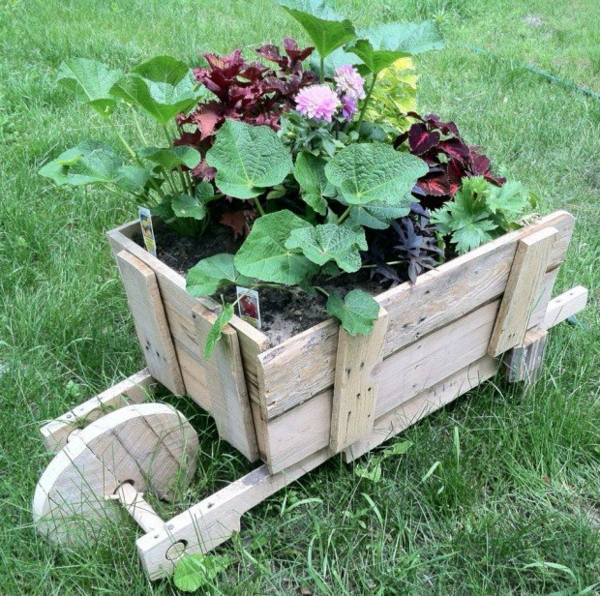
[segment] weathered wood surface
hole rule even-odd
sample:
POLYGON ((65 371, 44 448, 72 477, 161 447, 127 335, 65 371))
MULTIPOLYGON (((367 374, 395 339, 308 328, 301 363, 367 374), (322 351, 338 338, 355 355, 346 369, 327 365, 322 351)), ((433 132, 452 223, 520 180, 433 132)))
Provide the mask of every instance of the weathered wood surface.
POLYGON ((548 335, 547 331, 538 327, 528 331, 522 343, 506 353, 504 356, 503 361, 506 368, 509 382, 517 382, 524 381, 528 383, 532 383, 536 381, 542 368, 544 354, 548 335))
MULTIPOLYGON (((389 322, 383 350, 384 358, 424 336, 469 313, 480 306, 501 297, 505 290, 518 241, 525 236, 550 227, 558 229, 558 236, 553 245, 540 296, 534 301, 539 305, 531 317, 531 326, 536 325, 545 312, 542 301, 550 296, 557 268, 564 259, 573 229, 573 218, 569 213, 559 211, 541 219, 535 224, 504 236, 420 276, 415 285, 405 283, 379 295, 376 299, 388 312, 389 322)), ((258 372, 258 384, 262 407, 267 418, 274 418, 333 385, 337 349, 338 325, 334 320, 328 320, 260 354, 258 372)))
POLYGON ((332 452, 336 453, 371 431, 374 421, 374 412, 377 395, 377 385, 374 381, 373 374, 375 366, 382 361, 382 349, 388 322, 387 312, 381 308, 378 317, 374 323, 372 332, 368 335, 351 336, 340 326, 337 353, 329 445, 332 452))
POLYGON ((271 495, 310 471, 328 459, 331 455, 328 449, 324 449, 303 461, 276 475, 270 474, 267 466, 263 465, 168 521, 162 529, 142 536, 136 541, 137 549, 145 571, 149 578, 153 580, 170 575, 176 562, 167 555, 174 545, 181 545, 180 553, 207 552, 230 538, 233 532, 239 531, 241 516, 271 495))
POLYGON ((181 395, 185 393, 185 388, 178 363, 155 274, 151 269, 138 259, 126 251, 120 251, 116 256, 131 313, 133 317, 136 331, 149 370, 153 377, 159 381, 173 393, 181 395))
POLYGON ((191 480, 195 470, 198 438, 190 424, 177 410, 165 404, 149 403, 127 406, 99 418, 75 435, 57 454, 43 473, 36 488, 32 507, 35 526, 52 541, 70 544, 88 540, 96 525, 108 519, 118 519, 118 507, 107 499, 125 482, 132 482, 138 491, 151 490, 160 498, 169 499, 173 497, 176 483, 191 480))
POLYGON ((151 532, 160 529, 164 524, 164 522, 152 507, 143 497, 143 494, 137 491, 132 483, 126 482, 117 487, 114 497, 136 522, 145 532, 151 532))
MULTIPOLYGON (((249 401, 237 333, 233 328, 229 327, 223 330, 222 340, 217 343, 213 354, 206 364, 210 385, 208 392, 210 403, 209 410, 214 418, 220 436, 237 449, 251 462, 259 458, 252 414, 249 401)), ((193 310, 192 316, 197 334, 197 345, 203 348, 216 316, 198 304, 193 310)))
POLYGON ((549 301, 548 307, 541 325, 543 329, 547 329, 573 316, 585 308, 588 298, 588 290, 581 286, 576 286, 549 301))
POLYGON ((157 384, 147 369, 143 369, 69 411, 44 425, 40 429, 45 446, 49 451, 54 452, 59 450, 67 443, 69 436, 74 430, 90 423, 113 410, 121 408, 133 403, 141 403, 145 401, 148 394, 157 384))
POLYGON ((538 231, 521 239, 518 243, 516 252, 491 338, 488 350, 489 355, 495 357, 522 343, 528 328, 531 315, 540 299, 540 291, 544 276, 547 270, 552 247, 558 236, 558 232, 553 226, 538 231))
MULTIPOLYGON (((402 407, 418 408, 420 402, 427 404, 431 396, 445 395, 442 405, 454 399, 464 391, 452 395, 453 378, 474 380, 479 375, 483 381, 492 376, 492 371, 497 369, 497 359, 486 359, 489 340, 499 306, 500 300, 487 304, 388 357, 378 368, 375 380, 379 392, 375 410, 375 432, 379 425, 380 418, 396 410, 403 412, 402 407)), ((329 388, 285 413, 269 421, 266 451, 271 471, 276 472, 328 445, 333 391, 329 388)), ((546 313, 556 312, 559 303, 563 312, 576 313, 576 305, 582 308, 581 291, 570 293, 570 300, 562 295, 548 305, 546 313)), ((552 317, 555 323, 559 322, 559 317, 552 317)), ((358 452, 353 444, 353 453, 358 452)))

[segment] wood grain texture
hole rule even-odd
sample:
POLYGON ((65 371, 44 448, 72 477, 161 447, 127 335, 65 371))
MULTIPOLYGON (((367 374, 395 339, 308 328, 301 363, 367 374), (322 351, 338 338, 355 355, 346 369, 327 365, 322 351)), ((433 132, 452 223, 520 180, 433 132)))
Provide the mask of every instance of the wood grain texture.
POLYGON ((150 580, 154 580, 170 575, 176 562, 167 555, 174 545, 181 545, 180 553, 190 554, 198 552, 207 552, 229 539, 233 533, 240 531, 240 519, 243 514, 279 490, 315 468, 332 456, 326 448, 275 476, 270 474, 267 466, 263 465, 168 521, 160 530, 146 534, 136 541, 137 549, 145 571, 150 580))
POLYGON ((551 256, 552 247, 558 236, 558 232, 553 226, 535 232, 519 240, 518 245, 491 338, 488 350, 489 355, 495 357, 522 343, 528 328, 531 315, 536 306, 536 301, 539 297, 542 284, 551 256))
MULTIPOLYGON (((555 227, 559 233, 552 249, 543 287, 540 291, 537 308, 532 318, 532 326, 540 323, 534 319, 545 314, 543 302, 549 298, 558 267, 564 258, 571 237, 574 220, 569 213, 558 211, 525 228, 506 235, 418 277, 415 285, 402 284, 375 297, 380 305, 388 311, 389 321, 383 352, 385 357, 471 312, 480 306, 501 297, 505 290, 518 241, 525 236, 550 227, 555 227)), ((258 372, 260 404, 267 419, 274 418, 333 385, 338 336, 338 323, 332 320, 328 320, 260 354, 258 372)))
POLYGON ((153 377, 175 394, 181 395, 185 394, 185 388, 171 336, 155 274, 152 270, 134 256, 125 251, 120 251, 116 257, 125 289, 130 310, 133 317, 137 335, 144 354, 148 369, 153 377))
POLYGON ((374 421, 374 411, 377 394, 377 385, 373 380, 374 367, 382 361, 382 349, 388 323, 388 316, 386 311, 380 308, 378 317, 370 334, 351 336, 340 326, 336 364, 336 371, 334 384, 329 447, 333 453, 337 453, 371 431, 374 421))
MULTIPOLYGON (((258 454, 254 424, 248 396, 237 332, 229 326, 223 330, 222 340, 217 343, 213 355, 205 363, 205 371, 209 372, 207 381, 209 386, 207 392, 210 397, 210 407, 208 408, 215 420, 220 437, 237 449, 250 461, 256 461, 258 454)), ((193 308, 192 316, 196 329, 198 349, 202 351, 216 316, 199 305, 193 308)))
POLYGON ((198 447, 197 435, 189 423, 177 410, 165 404, 149 403, 124 407, 99 418, 75 435, 57 454, 43 473, 36 488, 32 510, 37 529, 51 541, 68 544, 84 542, 97 533, 100 524, 107 520, 117 520, 119 512, 116 503, 107 500, 123 482, 132 482, 138 491, 150 490, 162 499, 172 499, 176 483, 189 482, 194 474, 198 447))
POLYGON ((46 449, 52 452, 56 452, 66 444, 71 433, 75 430, 114 410, 124 407, 132 403, 143 403, 157 383, 147 369, 143 369, 120 382, 94 397, 84 402, 62 415, 44 425, 40 429, 46 449))
POLYGON ((523 343, 515 347, 504 355, 503 362, 507 372, 507 377, 509 382, 517 382, 524 381, 528 383, 532 383, 536 381, 541 371, 548 334, 547 331, 538 327, 528 331, 525 336, 523 343))
POLYGON ((588 298, 588 290, 582 286, 576 286, 549 301, 547 310, 541 325, 543 329, 547 329, 559 323, 576 314, 585 308, 588 298))

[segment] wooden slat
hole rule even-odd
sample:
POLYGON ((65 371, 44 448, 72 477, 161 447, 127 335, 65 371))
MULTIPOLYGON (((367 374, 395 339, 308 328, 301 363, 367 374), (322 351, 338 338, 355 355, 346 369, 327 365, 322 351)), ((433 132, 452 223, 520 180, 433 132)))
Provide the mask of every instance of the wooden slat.
POLYGON ((550 301, 542 323, 542 328, 547 329, 561 322, 583 310, 587 304, 588 294, 588 290, 581 286, 577 286, 554 298, 550 301))
POLYGON ((504 355, 503 361, 505 365, 509 382, 516 382, 525 381, 532 384, 537 379, 542 366, 547 339, 548 334, 546 330, 539 328, 535 328, 527 332, 522 344, 515 347, 504 355))
POLYGON ((133 317, 138 338, 143 351, 150 374, 172 392, 181 396, 186 392, 170 333, 155 275, 153 271, 138 259, 126 251, 122 251, 116 256, 131 313, 133 317))
POLYGON ((522 343, 528 328, 529 320, 535 307, 535 301, 539 294, 544 275, 547 269, 550 258, 552 246, 558 236, 558 232, 555 228, 551 227, 536 232, 523 238, 519 241, 489 346, 488 353, 495 357, 522 343))
POLYGON ((356 442, 344 451, 346 463, 351 462, 417 422, 495 375, 499 367, 498 361, 485 355, 483 358, 457 372, 411 399, 378 418, 370 435, 356 442))
POLYGON ((232 534, 240 529, 240 519, 243 514, 263 501, 268 497, 313 469, 328 459, 332 455, 326 448, 279 474, 271 475, 265 464, 195 505, 183 513, 166 522, 163 528, 140 537, 136 542, 137 550, 148 578, 154 580, 171 575, 176 561, 169 558, 168 553, 177 544, 188 554, 209 551, 230 538, 232 534))
MULTIPOLYGON (((222 340, 217 343, 213 354, 209 360, 213 374, 210 375, 208 393, 210 397, 210 411, 215 420, 220 436, 241 452, 249 461, 255 461, 258 457, 258 453, 254 425, 246 385, 237 332, 228 325, 223 331, 222 340)), ((193 309, 193 318, 197 335, 198 350, 203 350, 206 340, 216 316, 199 305, 193 309)))
POLYGON ((132 403, 143 403, 152 387, 157 385, 148 370, 144 369, 138 372, 94 397, 82 403, 71 410, 42 426, 40 429, 46 449, 53 452, 60 450, 66 444, 70 434, 76 429, 88 424, 111 411, 124 407, 132 403))
MULTIPOLYGON (((461 317, 482 305, 500 297, 505 289, 518 240, 532 233, 552 226, 559 230, 559 235, 552 248, 551 256, 536 312, 544 316, 543 302, 550 294, 558 267, 564 258, 572 234, 573 218, 569 213, 559 211, 541 219, 538 223, 506 235, 418 277, 415 286, 405 283, 379 295, 376 299, 389 313, 389 323, 383 351, 385 357, 461 317)), ((338 336, 338 323, 332 320, 328 320, 260 354, 258 372, 261 402, 269 419, 278 416, 333 385, 338 336)), ((532 315, 532 325, 539 324, 532 315)))
POLYGON ((380 309, 379 315, 370 334, 351 336, 340 326, 336 366, 329 445, 332 452, 336 453, 370 432, 374 422, 374 411, 377 393, 377 388, 373 378, 374 367, 382 361, 382 347, 388 323, 388 315, 384 309, 380 309))

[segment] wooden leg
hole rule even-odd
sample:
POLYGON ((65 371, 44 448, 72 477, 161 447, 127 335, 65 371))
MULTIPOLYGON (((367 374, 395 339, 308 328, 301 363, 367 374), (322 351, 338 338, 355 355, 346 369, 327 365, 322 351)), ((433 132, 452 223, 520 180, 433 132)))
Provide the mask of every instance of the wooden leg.
POLYGON ((529 331, 526 335, 523 343, 506 353, 504 359, 504 364, 506 368, 509 382, 517 382, 524 381, 528 383, 532 383, 536 381, 541 370, 548 335, 546 331, 540 328, 536 328, 529 331))
POLYGON ((166 522, 162 528, 154 532, 150 532, 139 538, 136 543, 139 555, 146 573, 152 581, 171 574, 177 558, 184 554, 209 551, 226 541, 236 532, 240 531, 240 519, 243 514, 279 490, 310 471, 331 457, 329 450, 325 448, 283 471, 275 474, 270 474, 265 464, 190 508, 186 511, 166 522))

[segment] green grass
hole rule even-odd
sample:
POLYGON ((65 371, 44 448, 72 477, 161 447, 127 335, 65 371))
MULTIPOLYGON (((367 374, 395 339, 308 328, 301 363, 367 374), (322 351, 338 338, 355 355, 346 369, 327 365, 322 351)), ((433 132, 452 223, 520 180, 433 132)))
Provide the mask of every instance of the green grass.
MULTIPOLYGON (((495 379, 405 432, 398 440, 411 440, 414 446, 403 456, 385 458, 381 482, 369 482, 335 458, 242 518, 243 534, 218 550, 234 560, 214 589, 223 594, 297 593, 302 588, 321 594, 390 594, 591 593, 600 591, 600 479, 599 311, 596 304, 600 259, 598 240, 600 176, 600 100, 550 82, 525 68, 526 63, 600 93, 600 4, 595 0, 534 0, 526 4, 479 0, 355 0, 337 3, 364 25, 376 19, 436 18, 447 38, 448 50, 420 58, 420 108, 456 120, 469 140, 483 146, 503 173, 526 183, 542 197, 541 212, 564 207, 577 215, 577 230, 558 284, 563 289, 580 283, 590 288, 592 300, 578 327, 563 325, 552 332, 545 371, 537 387, 527 390, 495 379), (471 46, 493 53, 475 53, 471 46)), ((68 94, 53 84, 58 65, 65 57, 83 55, 124 67, 154 54, 171 53, 193 63, 200 51, 256 46, 261 41, 298 33, 295 24, 266 0, 217 2, 177 0, 116 2, 5 0, 0 21, 0 319, 0 589, 3 594, 170 594, 174 589, 169 581, 147 583, 133 548, 137 529, 126 519, 99 542, 79 551, 55 550, 38 537, 31 526, 31 500, 38 477, 48 461, 37 430, 41 423, 140 368, 142 363, 122 289, 102 232, 134 216, 135 206, 115 194, 57 189, 35 174, 44 160, 87 136, 112 138, 89 111, 75 106, 68 94)), ((194 486, 172 507, 161 506, 165 515, 178 511, 249 469, 240 456, 219 442, 211 420, 183 400, 172 400, 191 417, 201 436, 203 452, 194 486)), ((358 463, 374 467, 382 455, 375 452, 358 463)), ((125 136, 131 133, 126 117, 119 119, 125 136)))

